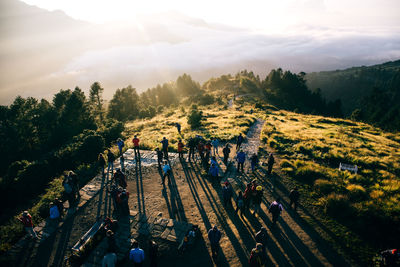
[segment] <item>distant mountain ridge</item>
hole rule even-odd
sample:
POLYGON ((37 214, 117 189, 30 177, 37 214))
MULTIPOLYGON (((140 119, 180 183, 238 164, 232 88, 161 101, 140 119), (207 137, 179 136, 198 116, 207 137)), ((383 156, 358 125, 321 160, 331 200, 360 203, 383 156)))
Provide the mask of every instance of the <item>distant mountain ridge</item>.
POLYGON ((305 76, 308 87, 312 90, 320 89, 322 95, 328 100, 341 99, 344 113, 348 116, 353 116, 354 119, 361 120, 389 129, 400 129, 400 121, 399 117, 400 111, 400 60, 396 60, 377 65, 369 66, 354 67, 343 70, 316 72, 310 73, 305 76))

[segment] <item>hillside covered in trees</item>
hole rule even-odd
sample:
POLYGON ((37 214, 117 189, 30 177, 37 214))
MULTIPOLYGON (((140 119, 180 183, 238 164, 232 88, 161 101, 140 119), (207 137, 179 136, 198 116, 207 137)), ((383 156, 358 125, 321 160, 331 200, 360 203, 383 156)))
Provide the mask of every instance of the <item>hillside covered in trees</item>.
POLYGON ((310 73, 305 76, 309 88, 318 91, 329 100, 334 100, 339 99, 342 101, 344 114, 356 120, 367 122, 378 126, 385 129, 396 130, 400 130, 400 119, 398 115, 400 114, 400 60, 399 60, 378 65, 357 67, 342 70, 319 72, 310 73))

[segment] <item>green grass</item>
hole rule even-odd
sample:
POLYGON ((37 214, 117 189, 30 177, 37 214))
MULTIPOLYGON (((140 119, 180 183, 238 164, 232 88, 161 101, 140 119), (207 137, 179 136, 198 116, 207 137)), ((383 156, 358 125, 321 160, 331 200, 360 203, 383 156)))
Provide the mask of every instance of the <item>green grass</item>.
POLYGON ((283 159, 280 164, 281 170, 294 180, 292 182, 305 188, 304 200, 310 204, 319 207, 321 213, 326 215, 325 221, 326 225, 332 225, 331 230, 342 238, 343 246, 349 249, 350 254, 356 255, 355 246, 362 246, 365 253, 358 255, 364 263, 372 257, 371 252, 384 246, 395 245, 395 236, 399 236, 400 220, 400 135, 395 133, 388 133, 369 125, 348 120, 298 114, 284 111, 269 111, 266 115, 266 121, 260 137, 264 144, 264 151, 270 145, 283 159), (359 169, 358 174, 338 170, 339 162, 357 165, 359 169), (375 233, 370 233, 373 228, 375 233))

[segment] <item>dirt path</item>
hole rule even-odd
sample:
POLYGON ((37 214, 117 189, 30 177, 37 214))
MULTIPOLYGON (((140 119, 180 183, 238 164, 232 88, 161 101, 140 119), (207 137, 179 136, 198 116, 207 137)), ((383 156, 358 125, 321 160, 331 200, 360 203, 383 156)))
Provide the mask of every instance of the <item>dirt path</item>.
MULTIPOLYGON (((259 169, 253 174, 246 173, 239 175, 236 171, 235 164, 228 164, 226 171, 220 181, 211 181, 207 178, 198 161, 191 162, 171 160, 173 174, 170 185, 162 186, 160 169, 149 160, 144 160, 136 172, 132 172, 128 177, 129 204, 130 208, 141 216, 157 216, 200 225, 202 236, 189 251, 182 256, 176 252, 176 243, 161 244, 159 266, 247 266, 250 251, 255 245, 254 235, 262 226, 267 228, 269 237, 267 248, 267 266, 348 266, 347 262, 335 252, 303 218, 310 215, 302 206, 298 214, 287 208, 287 197, 289 189, 278 180, 275 192, 271 190, 270 176, 265 175, 264 169, 259 169), (242 217, 235 213, 234 208, 235 204, 225 207, 222 202, 222 193, 221 182, 228 180, 234 187, 235 191, 244 190, 245 184, 255 178, 265 187, 262 209, 258 217, 248 214, 242 217), (206 231, 216 224, 222 232, 221 247, 221 252, 217 260, 212 259, 206 231), (276 226, 272 226, 271 219, 267 207, 278 196, 282 197, 285 210, 276 226)), ((69 248, 76 243, 79 239, 93 224, 97 216, 99 199, 105 197, 100 194, 88 201, 87 205, 66 220, 62 228, 43 242, 37 243, 27 242, 20 254, 16 255, 17 261, 15 266, 65 266, 65 258, 68 254, 69 248)), ((245 143, 241 146, 248 155, 257 152, 260 143, 260 133, 264 122, 258 119, 248 132, 245 143)), ((131 233, 139 240, 146 251, 145 237, 139 234, 138 228, 132 228, 131 233)), ((236 152, 233 148, 230 156, 232 160, 236 152)), ((122 262, 120 266, 130 266, 129 262, 122 262)), ((99 266, 100 262, 96 260, 93 266, 99 266)), ((218 160, 222 167, 222 158, 218 156, 218 160)), ((102 255, 97 255, 97 259, 101 259, 102 255)))

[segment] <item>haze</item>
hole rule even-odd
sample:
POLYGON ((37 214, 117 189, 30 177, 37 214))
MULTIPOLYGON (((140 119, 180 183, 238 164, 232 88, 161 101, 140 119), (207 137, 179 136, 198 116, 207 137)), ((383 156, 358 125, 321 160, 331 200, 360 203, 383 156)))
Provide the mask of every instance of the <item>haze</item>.
POLYGON ((49 98, 60 89, 80 87, 86 91, 94 81, 99 81, 105 88, 104 96, 109 99, 115 90, 130 84, 141 91, 160 83, 175 79, 185 72, 191 74, 193 78, 201 82, 213 76, 235 72, 247 68, 264 76, 271 68, 281 67, 295 72, 329 70, 361 65, 370 65, 400 58, 400 2, 396 0, 332 1, 313 0, 257 1, 116 1, 88 0, 84 1, 26 0, 22 2, 15 0, 1 0, 0 8, 0 104, 9 104, 17 95, 49 98))

